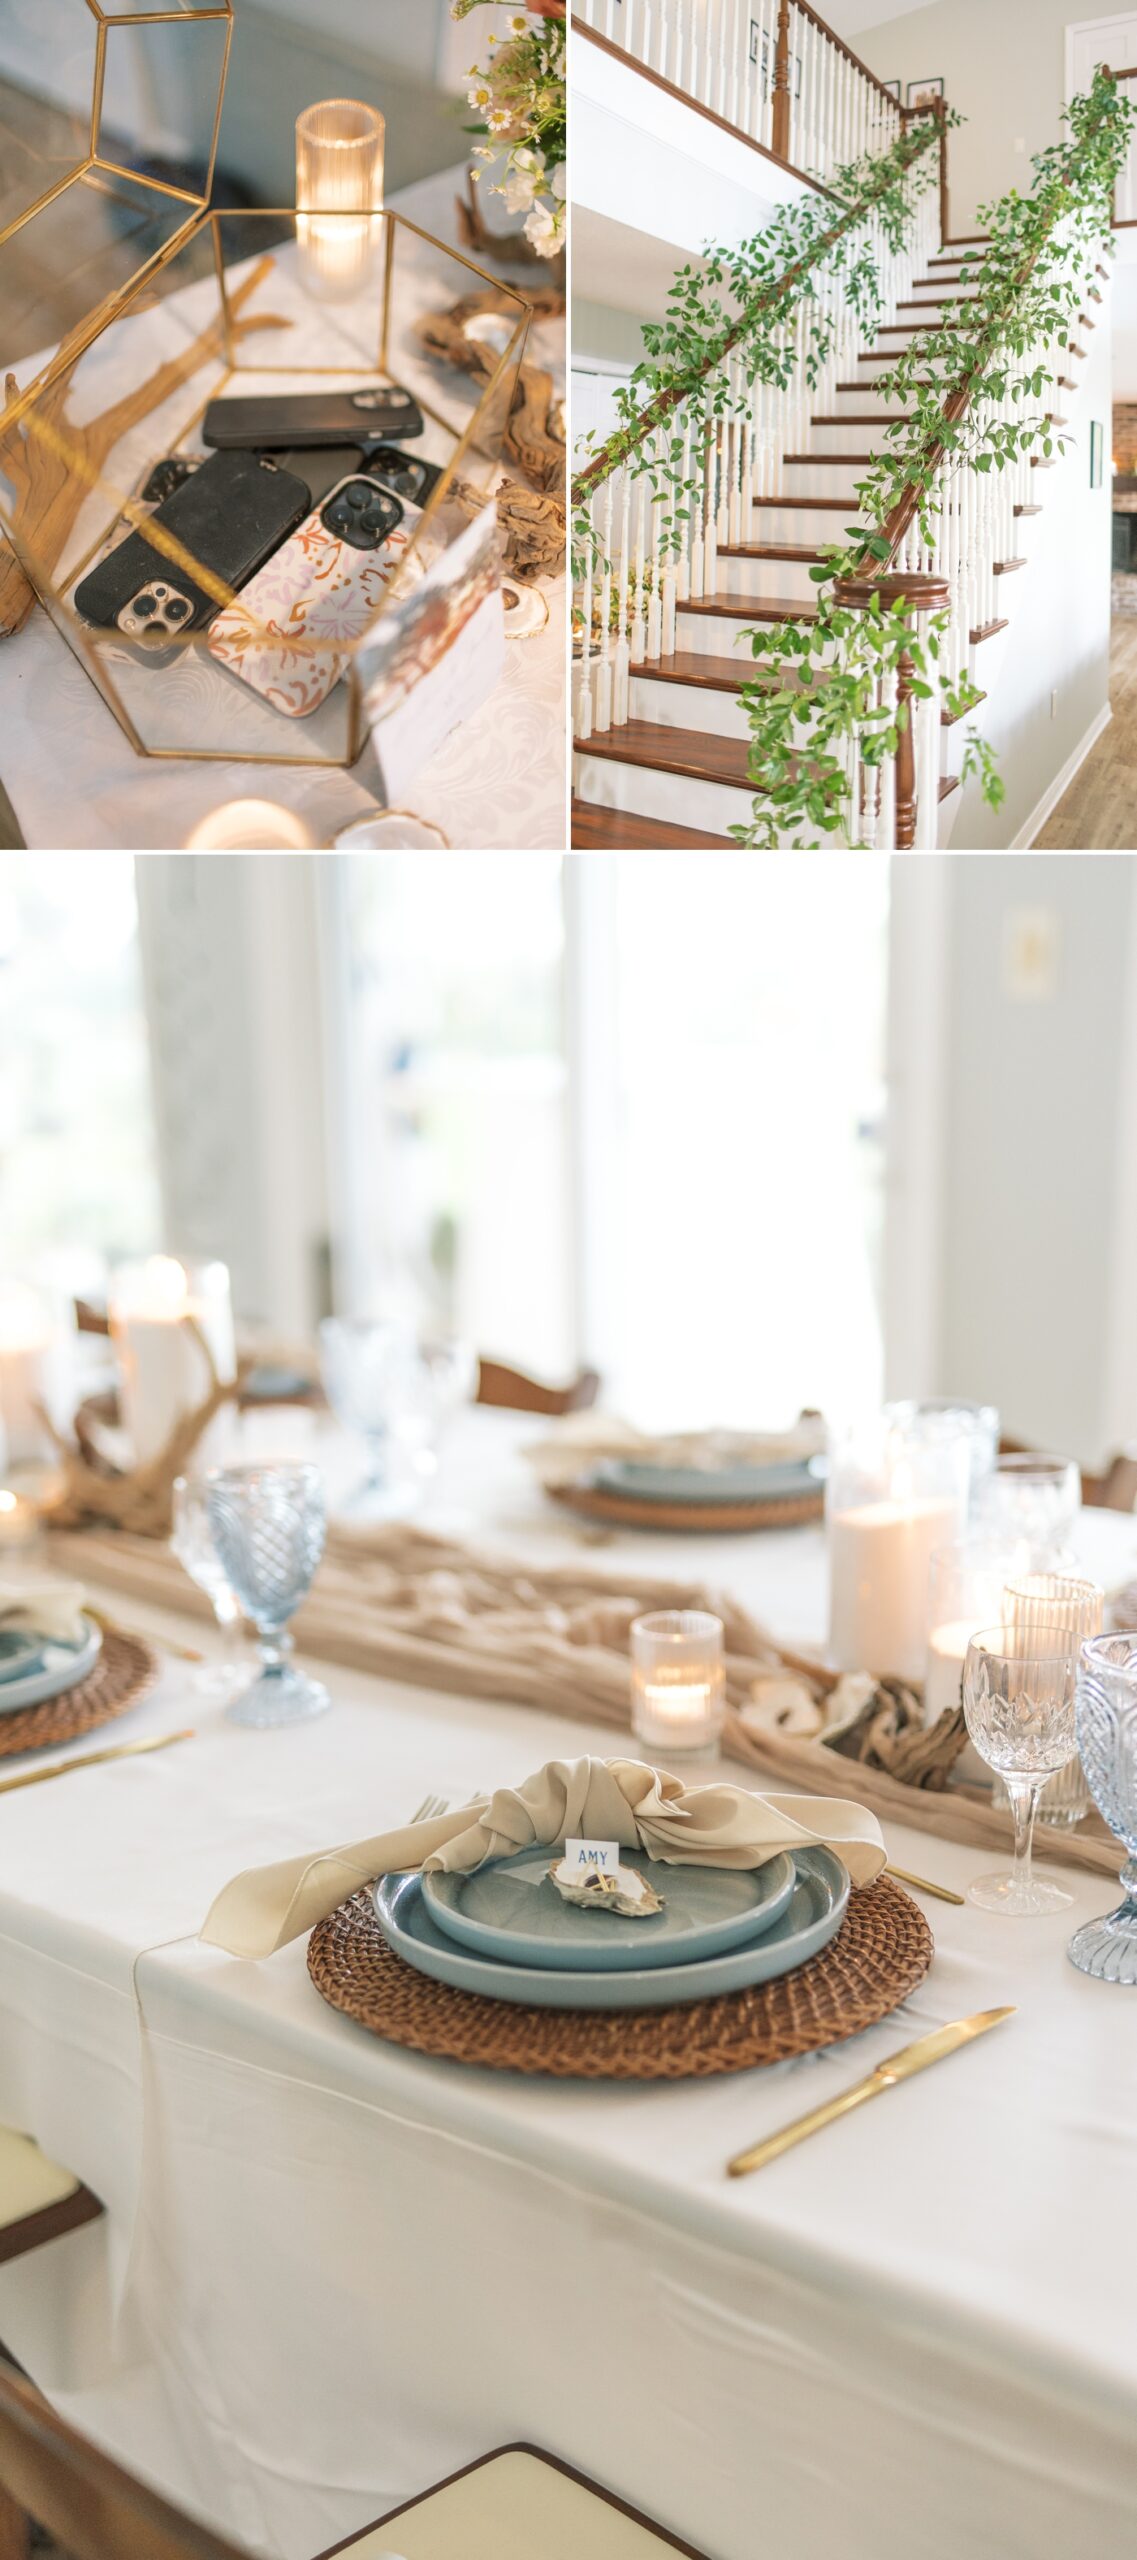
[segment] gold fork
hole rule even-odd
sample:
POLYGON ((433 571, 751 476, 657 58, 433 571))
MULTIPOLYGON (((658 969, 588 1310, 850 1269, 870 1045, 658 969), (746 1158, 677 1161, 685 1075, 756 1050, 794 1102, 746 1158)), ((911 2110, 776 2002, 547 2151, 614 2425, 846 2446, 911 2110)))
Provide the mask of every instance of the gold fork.
POLYGON ((0 1780, 0 1794, 19 1790, 65 1776, 75 1771, 121 1759, 155 1752, 182 1741, 195 1738, 193 1729, 186 1729, 178 1732, 110 1747, 66 1761, 0 1780))

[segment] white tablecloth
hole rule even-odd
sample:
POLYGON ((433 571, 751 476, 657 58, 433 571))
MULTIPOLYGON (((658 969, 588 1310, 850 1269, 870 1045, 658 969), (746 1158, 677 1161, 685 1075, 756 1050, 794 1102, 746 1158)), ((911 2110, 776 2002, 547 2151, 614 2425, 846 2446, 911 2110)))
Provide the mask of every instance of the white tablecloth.
MULTIPOLYGON (((379 778, 370 744, 351 772, 232 762, 179 765, 138 757, 59 633, 38 605, 20 636, 0 642, 0 776, 28 845, 37 849, 88 848, 170 849, 184 845, 196 824, 219 804, 242 796, 269 799, 299 811, 322 846, 374 810, 379 778)), ((408 789, 408 804, 456 849, 563 849, 566 841, 565 584, 542 582, 550 617, 542 634, 507 644, 505 674, 478 714, 456 731, 408 789)), ((419 182, 392 199, 393 207, 451 246, 459 246, 453 205, 464 178, 460 168, 419 182)), ((533 342, 533 355, 563 383, 564 328, 546 323, 533 342)))
MULTIPOLYGON (((807 2065, 672 2088, 545 2084, 432 2063, 375 2042, 326 2009, 308 1984, 303 1944, 252 1967, 200 1947, 191 1936, 217 1886, 243 1865, 403 1820, 429 1787, 448 1794, 517 1777, 551 1754, 611 1746, 593 1728, 333 1671, 334 1714, 288 1733, 243 1734, 200 1705, 175 1664, 121 1736, 195 1723, 195 1743, 0 1800, 0 2118, 25 2126, 106 2198, 109 2218, 0 2275, 0 2335, 76 2422, 239 2541, 301 2560, 492 2445, 529 2437, 580 2466, 720 2560, 829 2560, 835 2540, 856 2560, 1069 2560, 1132 2549, 1137 2535, 1137 2338, 1132 2317, 1137 2103, 1137 2006, 1066 1964, 1070 1928, 1110 1900, 1109 1882, 1070 1875, 1072 1912, 1025 1925, 929 1903, 937 1959, 901 2018, 807 2065), (1020 2014, 991 2038, 743 2183, 724 2177, 728 2154, 860 2076, 901 2040, 958 2015, 1011 2000, 1020 2014)), ((818 1532, 724 1542, 617 1540, 604 1560, 717 1575, 790 1636, 821 1633, 824 1561, 818 1532)), ((548 1561, 574 1550, 572 1529, 532 1492, 516 1461, 517 1423, 481 1414, 461 1426, 436 1513, 439 1525, 492 1532, 548 1561)), ((894 1860, 961 1886, 991 1858, 891 1827, 894 1860)), ((1137 1522, 1087 1515, 1085 1560, 1115 1581, 1137 1555, 1137 1522)))

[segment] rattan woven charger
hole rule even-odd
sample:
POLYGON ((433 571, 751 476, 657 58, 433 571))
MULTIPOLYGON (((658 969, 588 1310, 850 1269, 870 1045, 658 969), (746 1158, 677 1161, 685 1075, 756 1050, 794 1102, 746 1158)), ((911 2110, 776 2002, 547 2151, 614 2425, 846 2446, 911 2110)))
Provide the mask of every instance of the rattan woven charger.
POLYGON ((157 1676, 158 1662, 153 1649, 137 1637, 115 1630, 106 1630, 97 1661, 88 1675, 67 1691, 48 1701, 0 1716, 0 1757, 38 1750, 73 1740, 129 1710, 146 1694, 157 1676))
POLYGON ((822 1491, 779 1500, 709 1503, 666 1502, 594 1489, 581 1485, 549 1488, 556 1500, 597 1524, 673 1531, 719 1533, 772 1530, 815 1523, 824 1516, 824 1495, 822 1491))
POLYGON ((711 2076, 781 2061, 851 2036, 888 2015, 919 1985, 933 1960, 933 1937, 923 1914, 901 1889, 885 1877, 851 1897, 842 1927, 823 1953, 780 1979, 688 2005, 645 2011, 585 2013, 515 2006, 455 1989, 417 1972, 385 1944, 369 1891, 357 1893, 314 1929, 308 1945, 308 1970, 326 2002, 376 2035, 420 2052, 487 2068, 557 2076, 643 2080, 711 2076))

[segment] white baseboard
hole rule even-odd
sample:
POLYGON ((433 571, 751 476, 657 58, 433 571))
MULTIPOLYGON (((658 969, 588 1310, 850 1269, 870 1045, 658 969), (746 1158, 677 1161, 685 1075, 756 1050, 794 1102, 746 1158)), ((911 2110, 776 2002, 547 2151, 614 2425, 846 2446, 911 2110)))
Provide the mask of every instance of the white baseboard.
POLYGON ((1112 716, 1111 704, 1107 701, 1091 723, 1078 744, 1040 799, 1027 822, 1012 841, 1010 850, 1027 850, 1032 847, 1038 834, 1067 790, 1094 746, 1108 725, 1112 716))

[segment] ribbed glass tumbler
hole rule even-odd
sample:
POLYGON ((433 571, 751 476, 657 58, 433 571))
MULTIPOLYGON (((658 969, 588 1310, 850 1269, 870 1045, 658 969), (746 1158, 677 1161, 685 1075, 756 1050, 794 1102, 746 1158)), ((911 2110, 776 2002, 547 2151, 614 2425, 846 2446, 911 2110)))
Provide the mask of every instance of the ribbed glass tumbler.
POLYGON ((1076 1723, 1078 1747, 1088 1786, 1100 1813, 1128 1852, 1119 1876, 1126 1897, 1113 1913, 1084 1923, 1069 1942, 1069 1958, 1079 1970, 1110 1982, 1137 1988, 1137 1630, 1095 1637, 1081 1648, 1077 1684, 1076 1723))
POLYGON ((230 1720, 247 1727, 282 1726, 323 1713, 331 1703, 327 1689, 296 1668, 288 1623, 308 1591, 325 1546, 326 1504, 322 1475, 313 1464, 280 1464, 216 1470, 208 1479, 209 1518, 218 1555, 232 1590, 257 1629, 261 1667, 258 1677, 225 1711, 230 1720))

